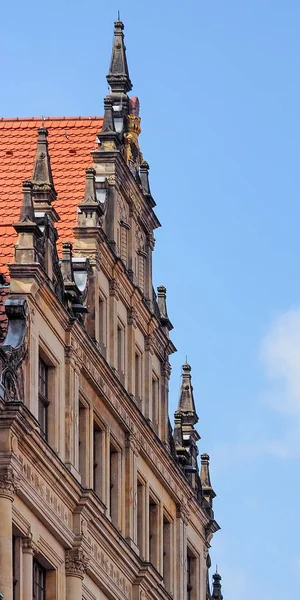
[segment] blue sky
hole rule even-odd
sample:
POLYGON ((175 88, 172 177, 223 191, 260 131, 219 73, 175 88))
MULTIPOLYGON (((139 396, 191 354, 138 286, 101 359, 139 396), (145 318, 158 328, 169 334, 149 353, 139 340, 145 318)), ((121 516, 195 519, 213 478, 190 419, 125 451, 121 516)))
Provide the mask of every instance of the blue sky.
POLYGON ((253 600, 258 597, 276 600, 292 596, 300 570, 298 499, 300 488, 300 253, 299 165, 300 47, 299 39, 300 3, 295 0, 229 0, 201 1, 102 2, 91 0, 87 5, 77 0, 46 3, 16 0, 12 11, 9 3, 2 7, 0 49, 1 86, 0 116, 102 115, 114 20, 119 8, 125 27, 128 60, 135 93, 140 98, 143 133, 140 144, 150 168, 152 190, 163 227, 156 235, 154 283, 167 285, 169 314, 175 326, 173 338, 179 352, 172 359, 173 370, 170 391, 170 411, 175 410, 180 382, 180 367, 187 355, 193 369, 193 381, 201 435, 200 450, 211 454, 211 473, 216 492, 215 515, 222 528, 213 541, 212 558, 223 576, 224 600, 253 600))

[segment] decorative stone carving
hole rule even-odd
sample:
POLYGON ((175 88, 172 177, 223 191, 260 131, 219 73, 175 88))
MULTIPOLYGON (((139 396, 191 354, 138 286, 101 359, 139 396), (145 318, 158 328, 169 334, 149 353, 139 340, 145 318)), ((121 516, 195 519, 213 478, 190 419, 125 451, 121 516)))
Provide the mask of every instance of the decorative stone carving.
POLYGON ((19 486, 19 478, 14 472, 12 467, 9 466, 0 468, 0 497, 7 498, 13 501, 15 493, 16 493, 19 486))
POLYGON ((127 321, 129 325, 133 325, 135 328, 137 325, 137 313, 136 309, 132 308, 129 308, 127 312, 127 321))
POLYGON ((118 300, 119 296, 119 285, 116 279, 114 278, 109 281, 109 293, 111 296, 115 296, 118 300))
POLYGON ((34 543, 33 545, 32 539, 32 535, 29 535, 29 536, 22 539, 22 547, 23 553, 34 554, 35 550, 34 543))
POLYGON ((0 349, 0 394, 6 402, 17 401, 23 401, 24 397, 24 389, 23 372, 21 366, 26 355, 27 347, 26 338, 28 311, 26 300, 21 298, 9 298, 5 303, 5 308, 8 319, 8 328, 6 337, 0 349))
POLYGON ((66 550, 65 555, 65 568, 66 576, 70 576, 77 577, 83 579, 89 563, 89 559, 81 548, 74 548, 66 550))

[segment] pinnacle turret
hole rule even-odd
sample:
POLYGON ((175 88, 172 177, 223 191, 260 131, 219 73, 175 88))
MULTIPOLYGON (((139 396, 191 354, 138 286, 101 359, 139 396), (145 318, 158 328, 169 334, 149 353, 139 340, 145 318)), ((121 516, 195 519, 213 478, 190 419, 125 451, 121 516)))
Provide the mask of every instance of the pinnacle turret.
POLYGON ((213 576, 213 588, 211 598, 213 600, 223 600, 222 589, 221 583, 221 579, 222 579, 218 572, 216 570, 216 572, 213 576))
POLYGON ((126 48, 124 42, 124 32, 123 34, 124 27, 123 23, 118 19, 114 24, 114 38, 109 72, 107 76, 107 80, 113 94, 127 94, 132 88, 128 67, 126 53, 126 48))
POLYGON ((204 452, 201 456, 201 466, 200 477, 203 495, 212 508, 212 502, 216 495, 212 487, 210 477, 209 463, 210 459, 209 455, 204 452))
POLYGON ((191 428, 198 422, 198 417, 196 412, 194 399, 193 392, 193 388, 191 382, 191 367, 189 364, 185 363, 182 368, 182 383, 181 387, 178 407, 176 412, 180 412, 184 417, 184 421, 185 425, 191 428))

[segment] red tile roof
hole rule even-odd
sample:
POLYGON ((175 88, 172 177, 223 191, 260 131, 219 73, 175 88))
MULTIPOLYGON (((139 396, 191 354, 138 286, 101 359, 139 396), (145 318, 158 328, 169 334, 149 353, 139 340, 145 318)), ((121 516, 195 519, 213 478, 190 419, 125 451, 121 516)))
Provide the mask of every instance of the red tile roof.
MULTIPOLYGON (((57 224, 59 238, 63 241, 72 241, 73 237, 72 229, 76 223, 76 212, 77 206, 83 199, 85 184, 85 169, 92 163, 91 152, 96 146, 96 134, 101 129, 103 120, 101 117, 74 117, 50 118, 0 119, 0 274, 8 275, 7 264, 13 260, 14 248, 17 235, 11 224, 18 221, 22 196, 22 180, 32 178, 37 139, 37 129, 42 126, 48 129, 48 140, 54 183, 58 195, 54 205, 61 219, 57 224)), ((3 316, 3 307, 0 293, 0 329, 3 316)))

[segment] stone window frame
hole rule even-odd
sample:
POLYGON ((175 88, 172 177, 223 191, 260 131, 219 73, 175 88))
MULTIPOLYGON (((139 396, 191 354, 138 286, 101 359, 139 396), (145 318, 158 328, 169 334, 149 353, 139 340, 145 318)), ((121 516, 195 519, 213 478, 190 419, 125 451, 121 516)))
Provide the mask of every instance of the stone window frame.
POLYGON ((175 538, 174 540, 175 526, 174 517, 170 513, 164 505, 162 508, 162 541, 163 563, 162 567, 164 584, 166 589, 168 593, 172 596, 174 591, 174 564, 175 556, 174 558, 175 538), (166 528, 168 524, 169 530, 167 531, 167 535, 168 539, 166 541, 166 528))
MULTIPOLYGON (((47 369, 48 386, 47 397, 48 404, 47 411, 47 418, 48 422, 47 427, 47 438, 44 438, 54 451, 60 454, 61 449, 62 439, 61 433, 62 421, 60 411, 61 407, 60 396, 60 390, 59 385, 61 369, 61 364, 59 360, 42 336, 39 336, 38 347, 38 365, 41 358, 47 369)), ((39 386, 37 386, 38 394, 39 392, 39 386)), ((37 413, 37 419, 39 422, 38 413, 37 413)), ((39 377, 38 372, 36 377, 39 377)))
POLYGON ((125 484, 124 478, 126 475, 124 472, 124 452, 122 446, 110 430, 109 434, 108 455, 108 484, 109 502, 108 515, 113 525, 120 531, 122 531, 122 495, 123 483, 125 484), (112 489, 114 485, 117 488, 112 495, 112 489), (113 447, 113 453, 111 450, 113 447), (111 471, 113 467, 114 471, 111 471))
POLYGON ((200 583, 200 556, 198 552, 195 547, 189 539, 187 539, 186 548, 186 576, 187 600, 200 600, 200 591, 201 587, 200 583))
POLYGON ((108 330, 108 298, 104 291, 99 286, 98 309, 98 341, 101 351, 105 358, 107 354, 108 330), (104 331, 104 337, 101 331, 101 325, 102 327, 102 331, 104 331), (100 304, 102 304, 102 309, 100 309, 100 304), (100 317, 102 312, 102 318, 100 317))

